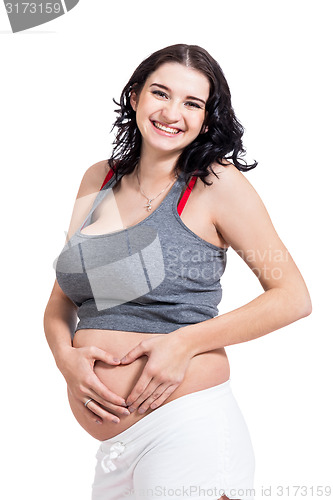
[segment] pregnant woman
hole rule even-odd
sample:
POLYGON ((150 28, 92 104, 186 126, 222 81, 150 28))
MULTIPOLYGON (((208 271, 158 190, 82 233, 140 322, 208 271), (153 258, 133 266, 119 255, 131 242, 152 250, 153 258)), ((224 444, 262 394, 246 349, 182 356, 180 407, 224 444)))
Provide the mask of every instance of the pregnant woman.
POLYGON ((203 49, 195 45, 176 44, 153 53, 138 66, 122 92, 116 123, 117 133, 111 158, 89 167, 82 179, 75 204, 65 245, 56 261, 56 280, 44 314, 45 335, 56 362, 67 383, 69 403, 77 421, 92 436, 100 441, 92 490, 92 500, 131 498, 253 499, 254 455, 250 436, 242 414, 232 392, 226 346, 252 340, 276 330, 310 314, 311 302, 307 288, 295 263, 277 234, 262 201, 242 172, 255 167, 241 162, 243 129, 233 112, 229 88, 219 64, 203 49), (220 279, 225 269, 229 246, 239 254, 258 278, 264 292, 247 304, 225 314, 217 315, 222 293, 220 279))

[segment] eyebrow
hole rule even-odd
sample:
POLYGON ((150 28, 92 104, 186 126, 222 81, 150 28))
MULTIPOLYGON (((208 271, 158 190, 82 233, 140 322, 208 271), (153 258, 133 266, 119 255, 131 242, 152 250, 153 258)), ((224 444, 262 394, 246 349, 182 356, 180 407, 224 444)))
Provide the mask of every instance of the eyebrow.
MULTIPOLYGON (((157 83, 152 83, 149 88, 152 86, 157 86, 169 92, 170 92, 170 90, 167 86, 157 83)), ((199 101, 203 103, 205 106, 206 102, 205 101, 201 99, 194 96, 187 96, 186 99, 189 99, 199 101)))

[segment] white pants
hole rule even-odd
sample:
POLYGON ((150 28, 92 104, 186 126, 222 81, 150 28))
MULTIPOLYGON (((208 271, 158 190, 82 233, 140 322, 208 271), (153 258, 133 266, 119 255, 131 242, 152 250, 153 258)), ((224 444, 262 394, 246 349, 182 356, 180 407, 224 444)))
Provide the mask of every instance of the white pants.
POLYGON ((232 392, 229 380, 225 383, 180 397, 158 408, 113 438, 102 441, 96 454, 97 461, 92 489, 92 500, 108 500, 129 499, 133 500, 180 499, 188 498, 192 500, 207 499, 216 500, 225 495, 231 499, 254 500, 253 486, 255 462, 252 444, 246 423, 232 392))

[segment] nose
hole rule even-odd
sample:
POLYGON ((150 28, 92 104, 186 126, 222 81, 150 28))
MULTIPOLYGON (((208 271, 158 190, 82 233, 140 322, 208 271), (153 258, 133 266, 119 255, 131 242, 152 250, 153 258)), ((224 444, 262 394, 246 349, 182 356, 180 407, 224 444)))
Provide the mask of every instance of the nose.
POLYGON ((182 105, 175 100, 171 100, 164 102, 164 103, 162 111, 162 116, 166 123, 170 124, 178 122, 181 118, 182 117, 181 112, 180 106, 182 105))

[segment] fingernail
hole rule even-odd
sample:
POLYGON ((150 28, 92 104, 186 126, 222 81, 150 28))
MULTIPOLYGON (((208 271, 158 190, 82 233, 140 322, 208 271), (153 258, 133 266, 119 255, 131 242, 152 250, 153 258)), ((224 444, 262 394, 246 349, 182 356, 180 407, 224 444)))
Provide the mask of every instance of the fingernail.
POLYGON ((123 415, 129 415, 130 413, 131 412, 127 409, 123 410, 122 414, 123 412, 123 415))
POLYGON ((118 363, 119 362, 121 361, 117 358, 113 358, 113 361, 118 363))
POLYGON ((130 413, 133 413, 135 410, 135 408, 131 407, 128 408, 128 409, 130 413))
POLYGON ((120 404, 122 405, 120 406, 126 407, 129 405, 125 402, 120 404))
POLYGON ((95 420, 96 423, 101 424, 102 422, 98 420, 95 420))
POLYGON ((119 423, 120 420, 116 418, 114 418, 111 420, 115 423, 119 423))
POLYGON ((141 407, 138 411, 139 414, 143 414, 146 410, 142 408, 141 407))

